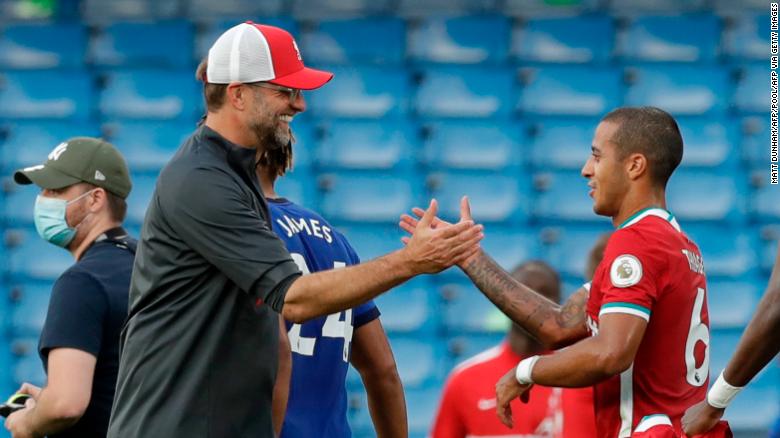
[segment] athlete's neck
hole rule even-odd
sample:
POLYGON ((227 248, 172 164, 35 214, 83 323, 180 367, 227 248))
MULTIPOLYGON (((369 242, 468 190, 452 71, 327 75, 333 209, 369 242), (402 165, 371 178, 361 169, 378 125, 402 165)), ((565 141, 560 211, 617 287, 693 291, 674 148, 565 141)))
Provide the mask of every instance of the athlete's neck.
POLYGON ((629 218, 638 212, 644 209, 653 207, 666 209, 665 189, 658 188, 651 191, 644 191, 644 193, 629 192, 624 199, 617 214, 612 217, 613 226, 617 228, 629 218))
POLYGON ((265 197, 271 199, 275 199, 280 197, 276 194, 274 184, 275 186, 275 177, 270 174, 267 169, 261 166, 256 166, 256 173, 260 183, 261 188, 265 197))
POLYGON ((517 355, 524 358, 538 354, 544 350, 542 345, 537 342, 527 335, 521 332, 519 328, 512 327, 507 334, 507 341, 512 351, 517 355))

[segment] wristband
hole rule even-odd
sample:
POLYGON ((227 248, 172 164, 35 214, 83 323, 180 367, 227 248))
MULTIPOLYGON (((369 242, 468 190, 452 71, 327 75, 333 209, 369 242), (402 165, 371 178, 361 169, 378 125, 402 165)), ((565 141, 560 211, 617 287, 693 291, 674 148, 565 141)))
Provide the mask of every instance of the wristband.
POLYGON ((721 409, 725 409, 736 395, 744 388, 742 387, 734 387, 724 380, 723 371, 721 373, 707 394, 707 403, 713 407, 721 409))
POLYGON ((516 369, 515 375, 516 379, 520 384, 524 385, 528 385, 534 383, 531 376, 533 368, 537 361, 539 360, 540 356, 536 355, 525 359, 521 361, 518 365, 516 369))

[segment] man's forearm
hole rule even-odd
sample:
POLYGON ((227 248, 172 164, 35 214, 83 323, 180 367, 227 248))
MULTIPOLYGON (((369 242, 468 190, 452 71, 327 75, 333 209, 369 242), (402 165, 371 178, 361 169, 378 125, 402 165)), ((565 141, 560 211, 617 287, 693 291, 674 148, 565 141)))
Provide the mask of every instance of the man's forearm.
POLYGON ((405 261, 403 251, 399 250, 368 262, 344 268, 318 272, 310 275, 305 275, 295 280, 287 291, 283 311, 284 318, 291 322, 300 323, 319 316, 330 314, 357 306, 367 301, 407 280, 418 273, 412 270, 405 261))
POLYGON ((36 405, 31 408, 27 418, 29 422, 29 430, 33 431, 35 436, 44 436, 62 431, 70 427, 76 423, 84 412, 79 412, 68 406, 58 406, 56 401, 51 399, 45 387, 36 401, 36 405))
POLYGON ((484 252, 472 258, 463 269, 478 289, 506 315, 547 347, 558 348, 572 343, 588 335, 585 326, 585 306, 587 302, 587 291, 581 289, 562 307, 517 281, 484 252))
POLYGON ((780 328, 780 285, 775 281, 770 281, 770 288, 758 304, 758 310, 748 325, 738 345, 735 353, 729 362, 724 372, 724 378, 729 384, 739 387, 746 386, 758 372, 767 365, 780 350, 780 343, 775 339, 780 328))
POLYGON ((407 414, 403 389, 400 379, 397 373, 380 376, 374 376, 363 379, 368 398, 368 403, 375 430, 378 438, 399 438, 408 436, 407 414))

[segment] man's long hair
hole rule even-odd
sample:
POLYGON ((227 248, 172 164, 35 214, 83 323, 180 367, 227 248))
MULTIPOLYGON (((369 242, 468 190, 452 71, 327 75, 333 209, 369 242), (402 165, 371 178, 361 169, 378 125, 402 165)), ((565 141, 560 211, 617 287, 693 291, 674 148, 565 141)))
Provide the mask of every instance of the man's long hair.
POLYGON ((264 168, 275 177, 280 177, 285 175, 287 171, 292 170, 293 166, 293 150, 292 148, 295 138, 291 130, 290 135, 290 140, 285 146, 274 149, 267 149, 262 152, 259 157, 256 165, 264 168))

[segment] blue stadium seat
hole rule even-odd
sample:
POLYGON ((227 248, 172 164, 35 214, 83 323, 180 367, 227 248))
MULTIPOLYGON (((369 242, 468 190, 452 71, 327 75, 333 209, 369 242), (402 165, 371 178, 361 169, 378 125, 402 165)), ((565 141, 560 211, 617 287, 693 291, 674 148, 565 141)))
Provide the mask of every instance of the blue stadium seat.
MULTIPOLYGON (((397 17, 366 17, 368 18, 345 19, 320 22, 311 28, 303 30, 300 40, 300 46, 304 57, 307 62, 331 64, 359 64, 363 63, 384 64, 399 64, 403 62, 405 55, 405 23, 397 17)), ((320 1, 309 1, 312 5, 324 3, 320 1)), ((369 4, 374 2, 365 2, 369 4)))
POLYGON ((278 195, 298 204, 304 206, 313 206, 317 205, 317 180, 310 170, 304 167, 296 168, 292 171, 287 173, 276 181, 275 186, 275 190, 278 195))
POLYGON ((417 149, 417 133, 411 124, 405 121, 334 121, 324 125, 324 135, 316 153, 316 161, 318 165, 326 169, 410 169, 413 164, 413 154, 417 149))
POLYGON ((96 125, 91 123, 55 121, 23 121, 25 122, 10 123, 0 128, 6 136, 2 148, 2 165, 8 172, 20 168, 40 164, 46 160, 48 155, 59 143, 70 138, 78 136, 88 136, 97 137, 101 136, 100 128, 96 125))
POLYGON ((432 196, 438 200, 439 206, 439 215, 446 220, 455 221, 460 217, 460 200, 464 195, 468 195, 471 205, 471 209, 475 219, 480 222, 505 222, 522 223, 527 220, 529 207, 527 196, 529 190, 529 182, 524 174, 507 173, 503 174, 491 173, 487 174, 474 172, 442 172, 429 175, 429 184, 432 189, 432 196))
POLYGON ((400 214, 408 211, 414 206, 420 204, 420 187, 411 180, 393 175, 372 174, 368 175, 353 175, 341 174, 327 177, 331 186, 323 195, 321 205, 323 216, 334 221, 351 221, 386 222, 393 223, 397 222, 400 214))
MULTIPOLYGON (((238 24, 246 21, 246 15, 241 15, 234 18, 229 18, 219 19, 215 21, 212 15, 207 22, 203 23, 197 27, 198 31, 195 35, 195 57, 198 62, 206 56, 210 48, 222 33, 238 24)), ((257 23, 279 27, 289 32, 297 39, 299 39, 298 27, 296 23, 292 18, 281 16, 266 16, 254 21, 257 23)), ((224 5, 230 5, 231 2, 220 2, 219 4, 206 0, 197 0, 200 1, 205 1, 220 7, 224 5)), ((253 5, 265 5, 266 1, 258 3, 253 1, 253 5)), ((266 4, 271 4, 276 1, 281 2, 281 0, 272 0, 266 4)), ((306 63, 310 62, 307 56, 306 63)), ((236 10, 231 12, 235 14, 236 10)))
POLYGON ((443 352, 439 349, 440 345, 425 339, 394 336, 389 339, 397 364, 398 371, 405 388, 420 388, 441 378, 443 367, 443 352))
POLYGON ((535 168, 542 169, 581 170, 591 153, 591 147, 595 129, 599 122, 599 119, 568 119, 542 119, 532 124, 529 137, 531 152, 531 160, 535 168))
POLYGON ((766 25, 770 22, 770 16, 762 11, 760 14, 750 14, 742 13, 729 17, 722 35, 722 45, 724 54, 730 59, 735 60, 753 60, 766 62, 770 54, 770 26, 766 25))
POLYGON ((627 61, 672 62, 710 62, 714 61, 718 51, 717 44, 720 33, 718 18, 713 15, 699 15, 695 16, 646 16, 635 19, 618 38, 618 55, 627 61))
POLYGON ((105 117, 119 119, 169 120, 174 119, 191 120, 202 114, 202 100, 197 90, 197 86, 190 71, 152 70, 127 70, 107 74, 106 85, 101 94, 99 103, 101 112, 105 117))
POLYGON ((705 167, 710 168, 725 167, 732 168, 738 165, 739 161, 734 159, 738 154, 737 134, 735 124, 731 120, 700 118, 678 118, 677 120, 684 142, 684 152, 682 165, 688 167, 705 167))
POLYGON ((156 173, 165 165, 185 139, 194 131, 195 125, 189 122, 154 121, 154 122, 127 121, 111 123, 104 126, 109 141, 121 151, 127 162, 128 166, 133 172, 152 171, 156 173))
POLYGON ((392 8, 391 0, 293 0, 292 14, 299 20, 343 19, 346 17, 360 17, 380 15, 390 12, 392 8))
POLYGON ((22 383, 30 383, 41 387, 45 386, 46 380, 46 375, 40 358, 35 352, 18 359, 14 368, 14 380, 17 386, 21 386, 22 383))
POLYGON ((180 14, 180 7, 179 2, 148 0, 118 0, 107 2, 103 0, 85 0, 81 1, 82 18, 91 23, 105 23, 120 20, 150 20, 171 18, 180 14))
POLYGON ((502 9, 505 14, 515 17, 549 17, 570 16, 577 15, 588 12, 593 12, 601 8, 602 0, 573 0, 564 2, 544 0, 505 0, 502 4, 502 9))
MULTIPOLYGON (((41 191, 37 186, 21 186, 14 184, 13 189, 8 192, 4 200, 3 205, 5 224, 12 227, 34 227, 34 206, 36 198, 41 191)), ((45 154, 39 162, 45 161, 45 154)))
POLYGON ((630 75, 633 82, 629 87, 625 96, 625 104, 632 106, 655 106, 663 109, 675 115, 697 115, 711 112, 716 113, 722 112, 726 107, 729 85, 728 74, 724 69, 708 67, 674 65, 676 66, 665 66, 647 67, 630 70, 630 75))
POLYGON ((516 122, 503 123, 498 121, 446 121, 430 124, 424 129, 427 133, 421 160, 429 167, 435 169, 465 169, 498 171, 519 168, 525 160, 525 156, 521 142, 521 129, 516 122))
POLYGON ((490 63, 494 64, 503 62, 507 58, 510 32, 510 21, 504 16, 465 16, 452 18, 432 18, 412 24, 408 32, 409 56, 414 60, 421 62, 467 64, 490 63))
POLYGON ((746 200, 747 196, 746 178, 739 172, 729 175, 711 172, 683 170, 675 172, 672 176, 667 187, 667 198, 669 210, 673 212, 682 223, 689 221, 722 221, 739 222, 744 219, 746 211, 746 200))
POLYGON ((189 68, 192 63, 193 31, 192 26, 189 22, 181 21, 168 21, 166 22, 118 22, 98 30, 97 34, 92 37, 90 48, 90 58, 96 66, 107 66, 171 68, 189 68))
POLYGON ((426 389, 405 391, 405 396, 407 404, 407 408, 410 438, 421 438, 426 437, 431 428, 438 405, 440 396, 441 387, 433 387, 426 389))
POLYGON ((93 104, 93 89, 92 78, 86 72, 72 71, 62 71, 54 75, 47 71, 12 72, 0 73, 0 118, 19 119, 55 119, 84 120, 91 116, 93 104))
POLYGON ((764 0, 743 0, 736 2, 729 0, 713 0, 712 5, 719 14, 723 14, 744 13, 749 11, 756 12, 766 12, 767 4, 764 0))
POLYGON ((757 253, 758 243, 755 236, 748 231, 741 228, 734 228, 721 225, 688 225, 685 221, 680 220, 681 228, 700 248, 704 262, 707 275, 711 277, 720 276, 736 278, 752 273, 756 268, 756 261, 760 258, 757 253))
POLYGON ((155 187, 157 176, 156 174, 131 174, 132 188, 131 192, 127 199, 127 217, 126 221, 131 224, 142 224, 148 206, 152 199, 155 187))
POLYGON ((618 15, 633 15, 653 13, 674 14, 701 10, 706 4, 704 0, 608 0, 607 2, 612 12, 618 15))
POLYGON ((308 117, 298 117, 291 126, 292 131, 294 135, 295 141, 293 147, 293 167, 295 171, 304 169, 308 171, 313 167, 315 154, 319 139, 318 131, 311 123, 308 117))
POLYGON ((605 63, 611 58, 615 31, 612 19, 605 15, 586 15, 573 17, 529 20, 525 26, 518 26, 512 34, 512 55, 521 62, 560 63, 571 64, 594 63, 605 63))
POLYGON ((13 246, 7 250, 8 264, 8 271, 12 280, 22 280, 26 279, 37 280, 54 280, 63 272, 75 262, 67 251, 49 243, 40 238, 33 228, 25 229, 16 229, 6 232, 7 238, 15 241, 13 246))
POLYGON ((510 325, 510 321, 497 307, 478 291, 469 280, 445 283, 441 285, 441 294, 448 298, 443 308, 444 327, 448 335, 453 335, 470 333, 497 334, 505 334, 510 325))
POLYGON ((747 163, 750 166, 765 168, 771 159, 769 146, 770 142, 770 123, 766 123, 764 116, 760 115, 747 116, 741 120, 741 145, 742 157, 747 163))
POLYGON ((278 15, 283 11, 285 3, 283 0, 266 0, 262 1, 248 0, 227 0, 216 2, 209 0, 187 0, 185 3, 187 16, 197 21, 211 21, 217 18, 234 18, 237 24, 245 20, 249 17, 270 17, 278 15))
POLYGON ((20 301, 13 307, 11 325, 11 329, 14 334, 22 336, 26 335, 33 336, 39 336, 42 329, 46 318, 50 294, 53 284, 41 283, 27 283, 19 287, 20 301))
POLYGON ((197 21, 212 21, 216 19, 222 19, 231 18, 235 20, 237 24, 247 19, 247 17, 273 17, 281 14, 284 9, 285 2, 281 0, 265 0, 260 2, 252 0, 223 0, 218 2, 207 0, 184 0, 187 16, 197 21))
POLYGON ((507 270, 512 270, 521 263, 533 259, 537 259, 541 258, 541 251, 539 235, 533 228, 520 228, 507 226, 505 225, 488 226, 485 232, 485 237, 481 244, 484 250, 494 258, 498 264, 507 270))
POLYGON ((331 222, 336 229, 344 234, 356 251, 361 260, 367 261, 399 249, 403 246, 400 237, 407 235, 396 225, 340 224, 331 222))
POLYGON ((311 114, 322 118, 337 117, 364 118, 379 118, 406 114, 408 104, 407 97, 409 90, 409 78, 403 69, 374 66, 352 67, 346 67, 324 68, 335 73, 333 80, 321 89, 305 95, 309 103, 311 114))
MULTIPOLYGON (((765 184, 755 190, 751 200, 752 204, 752 214, 759 222, 766 223, 777 223, 780 218, 780 191, 777 185, 765 184)), ((768 180, 768 168, 765 172, 768 180)))
POLYGON ((600 116, 621 103, 622 85, 622 79, 621 72, 612 68, 600 68, 577 66, 560 67, 554 66, 541 68, 525 68, 520 71, 525 85, 521 91, 517 107, 522 113, 541 115, 559 115, 600 116))
POLYGON ((606 221, 603 217, 596 215, 593 211, 593 201, 589 196, 588 181, 577 172, 570 171, 536 173, 535 178, 535 183, 539 192, 533 208, 533 214, 535 218, 545 223, 549 221, 560 221, 591 222, 606 221))
POLYGON ((87 34, 85 27, 77 23, 53 23, 41 24, 19 23, 5 26, 0 37, 0 63, 4 68, 19 69, 77 68, 83 65, 86 48, 87 34))
POLYGON ((377 298, 375 302, 381 313, 381 322, 385 330, 391 333, 406 333, 423 335, 434 332, 438 325, 439 310, 434 296, 435 294, 434 288, 428 278, 417 278, 395 288, 377 298))
POLYGON ((707 285, 708 307, 709 311, 711 328, 740 328, 746 326, 755 311, 755 308, 763 290, 763 279, 759 281, 754 279, 745 278, 740 280, 710 280, 707 285))
POLYGON ((764 114, 768 112, 770 108, 770 95, 767 91, 770 74, 770 67, 768 63, 763 64, 756 64, 747 66, 740 71, 740 76, 735 89, 734 103, 738 111, 744 113, 751 113, 764 114))
POLYGON ((420 83, 413 103, 417 113, 424 117, 436 117, 495 118, 507 116, 511 113, 511 98, 513 91, 514 78, 510 70, 493 67, 489 68, 473 67, 453 67, 430 68, 423 71, 420 79, 420 83))
MULTIPOLYGON (((563 275, 578 280, 584 277, 590 251, 600 236, 611 232, 613 230, 606 221, 602 227, 562 227, 548 228, 542 232, 547 246, 544 259, 563 275)), ((576 281, 572 289, 561 292, 568 293, 579 288, 583 282, 576 281)))
POLYGON ((429 0, 422 2, 414 0, 399 0, 397 6, 398 13, 404 16, 409 17, 444 16, 466 15, 495 10, 498 0, 429 0))

